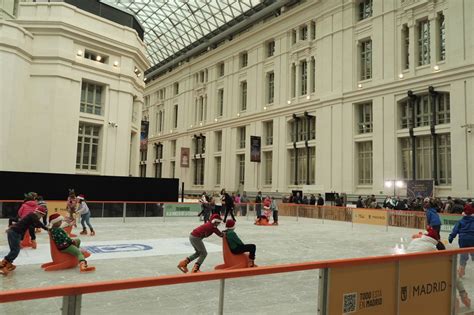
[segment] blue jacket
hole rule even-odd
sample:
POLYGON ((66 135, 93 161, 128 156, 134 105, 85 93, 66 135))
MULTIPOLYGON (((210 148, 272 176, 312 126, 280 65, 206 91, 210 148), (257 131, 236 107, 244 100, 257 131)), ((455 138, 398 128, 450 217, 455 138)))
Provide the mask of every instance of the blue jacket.
POLYGON ((470 240, 474 241, 474 216, 470 215, 472 216, 464 216, 461 220, 457 222, 449 236, 449 242, 451 243, 454 238, 459 234, 459 239, 464 241, 469 240, 470 240))
POLYGON ((441 221, 439 216, 435 208, 428 208, 426 212, 427 225, 432 226, 441 225, 441 221))

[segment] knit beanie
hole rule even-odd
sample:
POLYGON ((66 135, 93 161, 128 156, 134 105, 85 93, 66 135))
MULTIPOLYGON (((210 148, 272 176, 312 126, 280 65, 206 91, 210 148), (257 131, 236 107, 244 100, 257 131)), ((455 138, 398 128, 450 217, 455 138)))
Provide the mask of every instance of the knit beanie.
POLYGON ((77 198, 77 199, 82 200, 86 199, 84 198, 86 197, 82 194, 80 194, 77 198))
POLYGON ((231 219, 230 219, 226 221, 226 225, 225 223, 227 229, 234 229, 235 227, 235 221, 231 219))

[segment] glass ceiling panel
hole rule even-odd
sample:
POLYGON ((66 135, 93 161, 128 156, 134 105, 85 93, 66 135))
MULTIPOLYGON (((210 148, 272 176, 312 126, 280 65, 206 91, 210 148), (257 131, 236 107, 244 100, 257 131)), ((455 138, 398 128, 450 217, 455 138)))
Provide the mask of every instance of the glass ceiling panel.
POLYGON ((144 41, 147 46, 148 57, 152 64, 158 64, 186 47, 202 38, 263 2, 272 2, 274 1, 252 0, 175 0, 171 1, 165 0, 100 0, 103 2, 127 11, 135 15, 145 29, 144 41))

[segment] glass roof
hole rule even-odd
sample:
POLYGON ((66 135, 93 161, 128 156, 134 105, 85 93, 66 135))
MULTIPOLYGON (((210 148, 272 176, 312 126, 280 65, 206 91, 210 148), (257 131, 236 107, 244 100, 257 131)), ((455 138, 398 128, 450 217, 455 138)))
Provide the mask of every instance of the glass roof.
POLYGON ((165 62, 171 57, 204 37, 217 34, 220 27, 234 25, 235 19, 251 15, 257 5, 275 1, 253 0, 137 0, 101 0, 102 2, 125 10, 135 15, 145 29, 144 41, 147 46, 147 51, 150 62, 155 65, 165 62))

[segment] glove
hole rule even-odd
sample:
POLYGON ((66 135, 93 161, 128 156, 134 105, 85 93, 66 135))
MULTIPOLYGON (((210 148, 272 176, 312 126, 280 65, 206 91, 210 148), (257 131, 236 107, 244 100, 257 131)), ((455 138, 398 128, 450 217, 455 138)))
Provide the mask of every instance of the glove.
POLYGON ((453 238, 451 237, 450 236, 448 240, 450 244, 453 242, 453 238))

